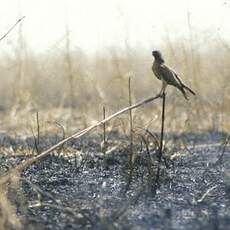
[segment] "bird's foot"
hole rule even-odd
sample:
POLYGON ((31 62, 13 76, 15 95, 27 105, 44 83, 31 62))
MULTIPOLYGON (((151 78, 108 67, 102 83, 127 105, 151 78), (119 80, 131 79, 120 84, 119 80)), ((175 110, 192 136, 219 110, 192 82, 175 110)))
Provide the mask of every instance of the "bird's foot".
POLYGON ((155 96, 157 97, 161 97, 162 99, 163 95, 162 93, 159 93, 155 96))
POLYGON ((161 92, 157 94, 157 97, 163 98, 163 96, 165 93, 166 92, 161 92))

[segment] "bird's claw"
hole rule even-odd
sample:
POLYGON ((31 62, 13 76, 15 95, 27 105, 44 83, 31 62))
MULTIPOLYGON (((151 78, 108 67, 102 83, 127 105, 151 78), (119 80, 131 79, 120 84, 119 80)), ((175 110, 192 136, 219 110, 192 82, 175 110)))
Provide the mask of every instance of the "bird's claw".
POLYGON ((161 99, 163 95, 161 94, 163 93, 159 93, 155 96, 157 97, 161 97, 161 99))
POLYGON ((163 98, 164 92, 161 92, 157 94, 157 97, 163 98))

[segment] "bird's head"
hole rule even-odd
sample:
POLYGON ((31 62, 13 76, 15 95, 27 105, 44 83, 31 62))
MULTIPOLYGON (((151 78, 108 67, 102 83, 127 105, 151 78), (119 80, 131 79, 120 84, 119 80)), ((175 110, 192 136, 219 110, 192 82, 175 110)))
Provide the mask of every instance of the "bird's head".
POLYGON ((161 53, 160 52, 160 51, 155 50, 151 52, 153 53, 152 54, 157 62, 161 64, 162 63, 164 63, 164 60, 161 53))

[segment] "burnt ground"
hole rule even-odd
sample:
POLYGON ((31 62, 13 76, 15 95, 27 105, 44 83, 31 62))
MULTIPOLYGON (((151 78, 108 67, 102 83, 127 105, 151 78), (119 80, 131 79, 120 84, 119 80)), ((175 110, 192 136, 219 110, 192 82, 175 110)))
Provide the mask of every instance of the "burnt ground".
MULTIPOLYGON (((16 189, 11 189, 9 196, 13 204, 17 206, 18 214, 24 229, 157 229, 195 230, 200 229, 230 229, 230 146, 224 144, 224 140, 229 139, 228 135, 221 133, 203 133, 201 134, 186 134, 178 136, 173 134, 167 135, 169 156, 163 160, 160 178, 160 186, 155 194, 153 185, 156 175, 157 159, 154 145, 148 145, 151 161, 145 147, 138 143, 135 147, 136 156, 130 188, 126 192, 129 170, 127 157, 128 149, 128 138, 115 134, 110 137, 110 147, 114 149, 104 157, 100 150, 100 136, 86 136, 80 139, 70 141, 57 153, 46 157, 23 172, 21 187, 16 189), (170 155, 174 154, 175 160, 169 160, 170 155), (67 153, 76 155, 76 157, 70 156, 66 157, 67 153)), ((23 140, 12 138, 2 135, 0 139, 1 144, 5 149, 13 148, 15 152, 20 148, 32 149, 34 144, 33 137, 23 140)), ((29 157, 4 155, 1 150, 0 165, 1 173, 25 159, 29 157)), ((44 149, 57 141, 57 137, 42 137, 39 148, 44 149)))

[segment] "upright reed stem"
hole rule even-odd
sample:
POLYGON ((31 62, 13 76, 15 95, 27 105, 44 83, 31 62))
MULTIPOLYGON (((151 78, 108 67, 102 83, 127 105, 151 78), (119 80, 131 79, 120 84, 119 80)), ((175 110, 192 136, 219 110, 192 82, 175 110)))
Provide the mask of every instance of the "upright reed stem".
MULTIPOLYGON (((125 190, 125 193, 129 190, 132 179, 134 163, 133 162, 133 121, 132 110, 129 110, 129 117, 130 127, 129 125, 130 131, 130 139, 129 154, 128 158, 129 168, 129 172, 128 179, 125 190)), ((129 78, 128 86, 129 98, 129 106, 132 106, 132 100, 131 83, 131 78, 129 78)))
MULTIPOLYGON (((104 144, 106 141, 106 125, 107 124, 103 123, 103 138, 104 144)), ((106 118, 105 109, 104 105, 103 108, 103 120, 106 118)))
MULTIPOLYGON (((129 110, 129 114, 130 128, 130 147, 129 162, 131 168, 132 166, 133 150, 133 121, 132 110, 129 110)), ((131 87, 131 78, 129 78, 129 106, 132 106, 132 102, 131 87)))
MULTIPOLYGON (((107 149, 108 145, 107 147, 106 132, 106 125, 107 124, 103 123, 103 141, 101 143, 101 149, 105 156, 107 149)), ((103 108, 103 121, 106 117, 106 113, 104 105, 103 108)))
POLYGON ((162 159, 163 151, 164 132, 164 128, 165 114, 165 105, 166 97, 165 93, 163 93, 162 108, 161 125, 161 129, 160 146, 158 156, 158 165, 156 177, 155 184, 154 192, 156 192, 157 187, 159 187, 160 170, 161 163, 162 159))

